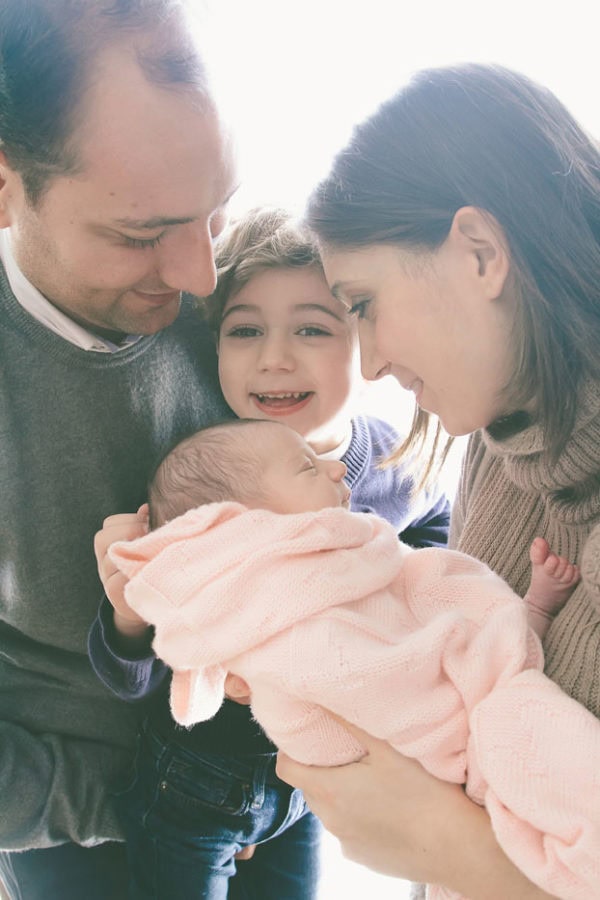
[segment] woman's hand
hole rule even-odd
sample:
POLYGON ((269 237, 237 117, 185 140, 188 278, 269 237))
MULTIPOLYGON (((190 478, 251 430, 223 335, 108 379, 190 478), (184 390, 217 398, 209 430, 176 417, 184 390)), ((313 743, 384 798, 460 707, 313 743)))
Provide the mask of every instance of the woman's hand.
POLYGON ((338 767, 317 767, 301 765, 280 752, 278 757, 277 774, 283 780, 301 789, 310 808, 340 841, 345 856, 385 874, 417 881, 433 881, 439 848, 431 832, 440 816, 440 807, 464 800, 460 786, 445 784, 434 779, 416 761, 400 755, 385 742, 376 739, 344 722, 368 753, 358 762, 338 767))
POLYGON ((131 540, 142 536, 148 532, 149 528, 148 520, 149 512, 147 504, 143 504, 137 512, 113 515, 106 518, 100 531, 95 534, 94 547, 99 575, 108 598, 113 607, 115 627, 119 633, 125 637, 136 638, 145 632, 148 626, 146 622, 126 604, 125 589, 128 579, 118 569, 108 556, 108 549, 113 542, 131 540))
POLYGON ((342 722, 368 752, 359 762, 337 767, 315 767, 302 765, 279 752, 277 774, 283 780, 302 790, 311 809, 340 841, 344 855, 381 873, 414 881, 442 885, 475 900, 504 900, 508 897, 517 897, 521 900, 548 900, 549 896, 531 883, 507 858, 496 841, 486 812, 467 798, 461 786, 440 781, 429 773, 416 761, 398 753, 386 742, 376 739, 346 722, 342 722))

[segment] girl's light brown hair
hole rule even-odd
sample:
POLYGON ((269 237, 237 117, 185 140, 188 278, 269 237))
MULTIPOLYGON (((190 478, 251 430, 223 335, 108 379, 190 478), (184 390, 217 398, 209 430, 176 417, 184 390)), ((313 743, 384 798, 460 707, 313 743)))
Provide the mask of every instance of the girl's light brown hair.
POLYGON ((317 244, 310 232, 296 220, 290 212, 277 207, 264 207, 251 210, 238 220, 233 222, 219 238, 215 248, 215 261, 217 272, 217 285, 215 291, 200 304, 214 333, 218 335, 223 311, 227 301, 243 288, 254 276, 267 269, 282 269, 321 266, 317 244))

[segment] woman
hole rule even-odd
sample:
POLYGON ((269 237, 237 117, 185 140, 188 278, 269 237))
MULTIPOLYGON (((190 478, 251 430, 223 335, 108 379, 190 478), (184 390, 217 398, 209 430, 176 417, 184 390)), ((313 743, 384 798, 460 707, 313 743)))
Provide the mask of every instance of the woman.
MULTIPOLYGON (((306 221, 319 239, 326 276, 335 295, 358 317, 363 373, 372 380, 391 374, 414 393, 420 409, 436 414, 450 435, 471 434, 453 515, 450 544, 488 563, 522 596, 526 589, 528 548, 534 536, 543 535, 557 553, 583 564, 583 579, 545 639, 546 673, 581 704, 600 716, 600 596, 600 151, 552 94, 519 74, 495 66, 467 65, 423 72, 359 126, 310 200, 306 221)), ((341 841, 346 855, 388 874, 442 885, 474 900, 550 897, 515 868, 496 843, 485 811, 471 803, 458 787, 440 783, 413 761, 361 733, 370 754, 358 763, 336 769, 307 768, 281 755, 277 774, 304 791, 310 806, 341 841)), ((418 445, 426 432, 426 415, 416 416, 412 443, 418 445)))

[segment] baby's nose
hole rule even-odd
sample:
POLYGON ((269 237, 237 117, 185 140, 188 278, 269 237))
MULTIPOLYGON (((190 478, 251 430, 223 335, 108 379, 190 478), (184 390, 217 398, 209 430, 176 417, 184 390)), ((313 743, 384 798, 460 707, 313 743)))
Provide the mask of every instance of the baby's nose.
POLYGON ((339 460, 332 460, 330 463, 330 478, 334 481, 338 482, 342 480, 346 476, 347 472, 347 467, 343 461, 339 460))

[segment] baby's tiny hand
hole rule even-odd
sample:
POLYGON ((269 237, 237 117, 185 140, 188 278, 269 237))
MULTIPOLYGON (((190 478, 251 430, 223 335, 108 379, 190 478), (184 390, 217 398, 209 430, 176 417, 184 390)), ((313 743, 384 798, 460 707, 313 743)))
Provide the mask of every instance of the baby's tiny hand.
POLYGON ((147 623, 128 606, 125 599, 125 587, 128 580, 124 574, 119 571, 108 555, 109 546, 117 541, 132 540, 142 536, 148 532, 148 506, 144 503, 136 513, 117 514, 107 517, 104 521, 102 529, 95 534, 94 547, 99 574, 105 592, 115 611, 115 626, 122 634, 137 636, 145 630, 147 623))
POLYGON ((227 698, 243 705, 249 705, 251 701, 250 693, 250 689, 247 683, 238 676, 229 673, 225 682, 225 694, 227 698))

